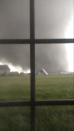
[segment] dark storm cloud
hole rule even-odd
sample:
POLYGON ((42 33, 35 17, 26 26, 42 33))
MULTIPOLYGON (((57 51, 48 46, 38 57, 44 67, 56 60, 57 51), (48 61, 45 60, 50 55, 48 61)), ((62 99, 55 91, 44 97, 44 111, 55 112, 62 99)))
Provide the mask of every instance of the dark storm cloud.
POLYGON ((12 63, 14 65, 19 65, 23 67, 24 69, 28 69, 30 67, 29 62, 30 64, 30 52, 29 45, 24 45, 26 46, 22 45, 0 45, 0 61, 4 62, 5 61, 9 62, 7 63, 12 63))
MULTIPOLYGON (((58 38, 56 37, 63 38, 66 29, 65 29, 67 25, 73 10, 73 0, 35 0, 35 4, 36 10, 35 9, 36 15, 35 19, 36 25, 36 38, 58 38)), ((29 0, 0 0, 0 39, 5 38, 29 38, 29 0)), ((42 46, 38 45, 37 47, 36 45, 36 71, 38 71, 42 68, 45 68, 48 72, 65 71, 67 70, 67 63, 65 50, 64 45, 44 45, 42 46)), ((19 65, 23 67, 25 70, 28 66, 29 68, 30 58, 30 51, 29 46, 27 46, 27 44, 25 49, 25 45, 0 45, 0 61, 4 60, 8 62, 12 63, 15 65, 19 65)))
POLYGON ((0 0, 0 38, 29 38, 29 0, 2 0, 2 1, 0 0))

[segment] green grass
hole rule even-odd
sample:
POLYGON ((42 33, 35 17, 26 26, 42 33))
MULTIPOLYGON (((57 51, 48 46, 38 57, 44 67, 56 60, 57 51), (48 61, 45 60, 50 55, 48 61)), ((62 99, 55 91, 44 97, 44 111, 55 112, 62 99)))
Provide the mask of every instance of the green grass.
MULTIPOLYGON (((48 106, 44 106, 40 107, 36 107, 36 131, 74 131, 74 106, 59 106, 51 107, 53 106, 46 107, 48 106)), ((73 75, 55 75, 45 76, 40 75, 36 76, 36 100, 41 100, 58 99, 74 99, 74 90, 73 75)), ((30 131, 30 107, 9 107, 3 108, 4 107, 0 108, 0 131, 30 131)), ((11 77, 7 76, 5 77, 1 76, 0 79, 0 101, 9 100, 30 100, 30 77, 28 76, 19 76, 21 77, 15 76, 16 77, 10 76, 11 77)))
POLYGON ((0 77, 0 100, 17 100, 21 99, 22 101, 22 99, 29 100, 30 98, 30 77, 28 76, 23 77, 22 75, 21 77, 15 76, 16 77, 12 76, 7 76, 5 77, 0 77))
POLYGON ((73 80, 73 78, 74 80, 73 75, 55 75, 47 76, 43 76, 39 75, 41 76, 36 76, 36 99, 38 100, 42 100, 57 99, 74 99, 74 84, 73 80))
POLYGON ((5 107, 7 108, 0 108, 0 131, 25 131, 23 130, 27 131, 30 131, 30 108, 26 107, 11 107, 13 108, 9 107, 5 107))

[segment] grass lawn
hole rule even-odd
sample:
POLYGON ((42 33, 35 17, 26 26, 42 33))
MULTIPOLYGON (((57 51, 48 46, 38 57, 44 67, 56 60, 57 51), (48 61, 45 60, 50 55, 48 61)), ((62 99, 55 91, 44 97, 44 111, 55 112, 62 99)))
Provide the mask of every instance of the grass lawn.
MULTIPOLYGON (((56 107, 48 106, 50 107, 44 106, 40 106, 42 107, 36 107, 36 131, 74 131, 74 106, 54 106, 56 107)), ((45 76, 40 75, 36 76, 36 100, 40 100, 59 99, 74 99, 74 86, 73 79, 74 79, 73 75, 55 75, 45 76)), ((14 76, 16 77, 10 76, 11 77, 7 76, 6 77, 0 76, 0 99, 1 101, 8 100, 30 100, 30 77, 28 76, 14 76)), ((0 108, 0 131, 30 131, 30 107, 9 107, 3 108, 4 107, 0 108)))

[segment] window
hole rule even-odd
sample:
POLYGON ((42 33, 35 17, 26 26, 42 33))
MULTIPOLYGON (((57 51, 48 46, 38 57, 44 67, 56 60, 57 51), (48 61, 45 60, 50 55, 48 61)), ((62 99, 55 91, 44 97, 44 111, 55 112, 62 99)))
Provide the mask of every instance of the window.
MULTIPOLYGON (((45 31, 43 35, 43 30, 41 33, 38 29, 37 31, 37 25, 36 28, 36 32, 35 31, 35 20, 37 20, 38 18, 35 19, 35 10, 34 10, 36 7, 36 11, 40 11, 40 4, 41 4, 40 0, 37 0, 37 8, 36 5, 35 0, 30 0, 30 9, 28 5, 26 6, 24 2, 25 0, 23 0, 23 4, 22 6, 21 1, 19 0, 18 2, 20 2, 19 6, 17 4, 17 1, 13 1, 15 2, 15 6, 14 14, 13 18, 16 20, 12 20, 11 11, 12 13, 12 7, 11 10, 10 8, 11 12, 7 11, 9 12, 9 17, 7 16, 5 16, 9 18, 6 23, 6 25, 2 22, 6 19, 4 17, 3 19, 1 15, 0 17, 2 18, 1 20, 3 27, 1 27, 1 31, 7 33, 4 30, 6 26, 6 29, 8 24, 8 27, 13 28, 12 25, 12 21, 14 24, 14 30, 16 26, 17 29, 18 27, 18 32, 17 31, 15 37, 14 35, 14 31, 12 32, 9 31, 11 30, 8 30, 8 34, 13 34, 12 37, 7 35, 6 34, 4 39, 3 34, 1 34, 0 40, 0 44, 4 45, 5 44, 10 44, 11 47, 12 43, 14 45, 22 44, 26 44, 30 45, 30 67, 31 71, 30 78, 30 100, 28 101, 21 100, 13 101, 0 101, 0 108, 4 108, 8 107, 8 108, 12 107, 13 108, 18 107, 22 108, 22 106, 25 107, 25 106, 30 108, 30 113, 31 125, 30 129, 31 131, 35 131, 35 121, 37 117, 36 114, 36 110, 38 107, 41 108, 41 106, 58 106, 74 105, 74 99, 61 99, 40 100, 36 100, 35 91, 35 86, 36 88, 35 81, 35 45, 37 44, 41 44, 41 46, 46 43, 47 44, 59 44, 57 43, 63 44, 67 44, 74 43, 74 39, 71 37, 67 37, 63 38, 61 34, 60 35, 58 38, 58 32, 56 33, 56 28, 53 33, 57 34, 56 37, 52 37, 52 32, 49 31, 49 32, 46 37, 45 31), (25 26, 25 30, 22 28, 22 24, 19 28, 19 26, 22 21, 15 16, 15 12, 17 12, 18 13, 19 10, 19 12, 18 16, 19 15, 21 15, 21 17, 23 16, 20 14, 20 10, 22 10, 22 12, 24 16, 23 21, 23 26, 25 21, 28 26, 25 26), (28 9, 29 9, 27 16, 23 13, 25 12, 24 7, 28 9), (15 22, 16 24, 18 20, 20 23, 19 24, 15 26, 15 22), (38 1, 40 2, 39 6, 39 10, 37 9, 38 5, 38 1), (20 34, 20 30, 21 32, 21 36, 20 38, 18 33, 19 32, 20 34), (30 35, 29 33, 29 22, 30 24, 30 35), (16 9, 16 6, 18 6, 18 9, 17 11, 16 9), (23 7, 23 9, 21 8, 20 7, 24 6, 23 7), (26 21, 24 19, 26 16, 26 21), (24 31, 27 31, 25 33, 24 35, 24 31), (50 36, 48 39, 49 34, 50 36), (27 21, 30 20, 30 22, 27 21), (30 16, 29 14, 30 11, 30 16), (34 35, 36 34, 36 36, 34 35), (25 39, 24 37, 25 35, 25 39), (36 37, 36 39, 34 38, 36 37), (50 34, 51 32, 51 35, 50 34), (30 36, 30 39, 29 37, 30 36)), ((9 10, 10 3, 12 6, 12 2, 11 2, 8 0, 8 6, 6 3, 6 5, 9 10)), ((44 6, 45 6, 45 10, 44 11, 46 10, 46 5, 44 3, 47 1, 43 2, 44 6)), ((59 25, 58 29, 60 33, 60 26, 62 25, 59 25)), ((26 1, 27 3, 28 4, 29 4, 29 1, 27 0, 26 1)), ((2 1, 1 4, 2 4, 6 1, 2 1)), ((10 115, 10 111, 9 113, 7 113, 11 116, 9 117, 13 117, 10 115)), ((23 123, 23 127, 24 125, 26 123, 23 123)), ((43 17, 42 19, 44 20, 44 16, 43 17)), ((41 26, 41 23, 38 25, 41 26)), ((41 27, 44 28, 44 25, 41 27)), ((43 25, 45 23, 43 21, 43 25)), ((17 113, 19 114, 21 113, 19 112, 17 113)), ((22 129, 22 125, 18 125, 21 126, 22 129)), ((53 1, 52 5, 54 2, 54 0, 53 1)), ((37 17, 40 17, 41 20, 41 17, 39 16, 37 17)), ((15 118, 18 119, 19 117, 15 118)), ((49 17, 51 15, 50 13, 49 17)), ((48 14, 47 16, 46 16, 48 18, 48 14)), ((52 18, 53 20, 55 19, 53 18, 52 18)), ((48 21, 47 25, 49 23, 48 21)), ((55 8, 55 3, 54 6, 55 8)), ((15 114, 14 112, 13 115, 15 114)), ((38 14, 40 15, 42 14, 38 14)), ((58 22, 60 23, 60 21, 58 22)), ((50 108, 52 107, 48 107, 50 108)), ((17 108, 16 111, 17 112, 17 108)), ((54 112, 53 110, 52 112, 54 112)), ((47 11, 46 12, 47 14, 47 11)))

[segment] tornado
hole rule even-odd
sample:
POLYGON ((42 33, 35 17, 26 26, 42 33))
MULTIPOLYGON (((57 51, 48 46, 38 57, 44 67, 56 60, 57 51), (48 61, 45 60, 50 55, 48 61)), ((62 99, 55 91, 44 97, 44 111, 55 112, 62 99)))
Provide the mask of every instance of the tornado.
MULTIPOLYGON (((66 30, 72 14, 73 14, 73 0, 35 0, 35 38, 39 39, 43 38, 42 39, 66 38, 66 37, 65 34, 66 30)), ((30 4, 29 0, 5 0, 7 1, 4 0, 0 1, 0 39, 30 39, 30 4)), ((64 44, 59 44, 61 43, 55 44, 56 43, 50 44, 45 44, 47 43, 43 44, 36 44, 35 47, 35 59, 36 73, 40 71, 43 67, 48 73, 61 72, 68 71, 68 62, 66 49, 64 44)), ((21 70, 26 70, 30 69, 30 45, 23 45, 22 43, 18 44, 15 43, 15 45, 11 44, 5 44, 7 45, 1 44, 0 45, 0 63, 7 64, 11 64, 16 67, 17 66, 21 67, 23 69, 21 70)), ((71 38, 72 37, 70 34, 70 37, 68 36, 67 38, 71 38)))

